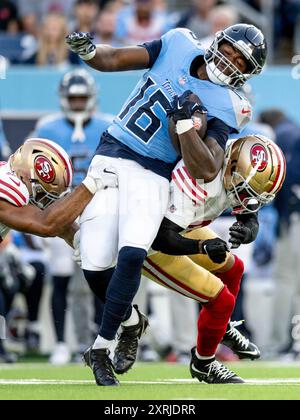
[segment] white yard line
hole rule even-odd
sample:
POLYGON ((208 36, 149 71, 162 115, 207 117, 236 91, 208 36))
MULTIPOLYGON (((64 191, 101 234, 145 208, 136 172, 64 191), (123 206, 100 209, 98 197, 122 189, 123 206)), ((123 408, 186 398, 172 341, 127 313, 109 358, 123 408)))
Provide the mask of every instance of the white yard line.
MULTIPOLYGON (((32 379, 0 379, 0 386, 7 385, 94 385, 94 380, 54 380, 32 379)), ((188 379, 159 379, 155 381, 121 381, 122 384, 131 385, 169 385, 192 384, 198 384, 198 380, 188 379)), ((247 379, 245 385, 300 385, 300 379, 294 378, 284 378, 280 379, 247 379)))

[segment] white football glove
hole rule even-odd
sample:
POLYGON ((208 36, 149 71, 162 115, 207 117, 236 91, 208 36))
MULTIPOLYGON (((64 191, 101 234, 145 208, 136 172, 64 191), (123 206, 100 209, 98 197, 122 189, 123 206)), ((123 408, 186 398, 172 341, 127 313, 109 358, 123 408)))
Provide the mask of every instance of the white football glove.
POLYGON ((96 47, 92 41, 93 38, 91 34, 82 32, 73 32, 73 33, 67 36, 66 39, 66 43, 68 44, 71 51, 79 55, 80 58, 86 61, 91 60, 96 54, 96 47))
POLYGON ((82 263, 80 249, 80 230, 78 230, 75 234, 74 236, 73 243, 74 252, 72 257, 73 261, 77 263, 81 269, 82 265, 82 263))
POLYGON ((95 156, 90 165, 87 176, 83 182, 87 189, 94 195, 98 190, 109 188, 118 188, 118 177, 115 168, 106 161, 98 158, 100 156, 95 156))

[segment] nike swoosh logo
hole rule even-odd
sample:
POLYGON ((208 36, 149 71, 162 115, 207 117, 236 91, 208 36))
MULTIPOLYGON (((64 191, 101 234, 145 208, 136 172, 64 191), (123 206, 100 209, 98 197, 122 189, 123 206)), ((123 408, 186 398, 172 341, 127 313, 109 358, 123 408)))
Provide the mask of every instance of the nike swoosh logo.
POLYGON ((21 183, 19 180, 17 183, 17 181, 10 177, 10 179, 16 186, 20 187, 21 183))
POLYGON ((245 109, 243 108, 241 112, 243 113, 241 114, 244 114, 251 113, 251 109, 249 110, 250 109, 245 109))
POLYGON ((114 172, 108 171, 106 168, 102 171, 105 173, 116 175, 114 172))
POLYGON ((259 353, 260 352, 256 350, 254 351, 249 352, 251 351, 238 351, 238 353, 240 353, 252 355, 258 355, 259 353))
POLYGON ((203 372, 198 370, 195 366, 196 365, 192 364, 191 367, 194 371, 203 375, 204 375, 208 376, 207 372, 203 372))

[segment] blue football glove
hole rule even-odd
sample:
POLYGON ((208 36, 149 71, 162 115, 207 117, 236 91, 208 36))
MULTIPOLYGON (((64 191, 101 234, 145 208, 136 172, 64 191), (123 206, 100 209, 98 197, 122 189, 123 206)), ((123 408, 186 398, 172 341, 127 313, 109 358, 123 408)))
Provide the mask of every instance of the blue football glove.
POLYGON ((167 117, 172 118, 175 123, 180 120, 190 119, 196 111, 203 113, 207 111, 204 106, 199 104, 196 102, 190 100, 189 97, 193 92, 191 90, 187 90, 180 96, 175 96, 171 104, 171 108, 167 110, 167 117))
POLYGON ((79 32, 74 32, 72 33, 66 37, 66 43, 68 44, 71 51, 77 54, 84 60, 90 60, 95 56, 96 52, 96 46, 92 41, 93 38, 91 34, 87 33, 79 32))

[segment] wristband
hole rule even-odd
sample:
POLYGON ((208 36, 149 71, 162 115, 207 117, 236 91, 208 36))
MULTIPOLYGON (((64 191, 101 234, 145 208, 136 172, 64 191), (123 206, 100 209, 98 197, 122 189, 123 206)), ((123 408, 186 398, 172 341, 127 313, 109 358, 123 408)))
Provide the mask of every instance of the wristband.
POLYGON ((194 128, 194 125, 192 119, 184 119, 186 120, 181 120, 177 121, 176 126, 176 132, 179 136, 180 135, 188 131, 193 128, 194 128))
POLYGON ((80 58, 85 61, 88 61, 94 58, 96 54, 97 50, 96 51, 96 47, 95 45, 95 49, 91 52, 85 55, 79 55, 80 58))
POLYGON ((89 190, 92 195, 96 195, 95 194, 97 191, 98 190, 96 182, 92 177, 88 176, 82 181, 82 184, 89 190))

